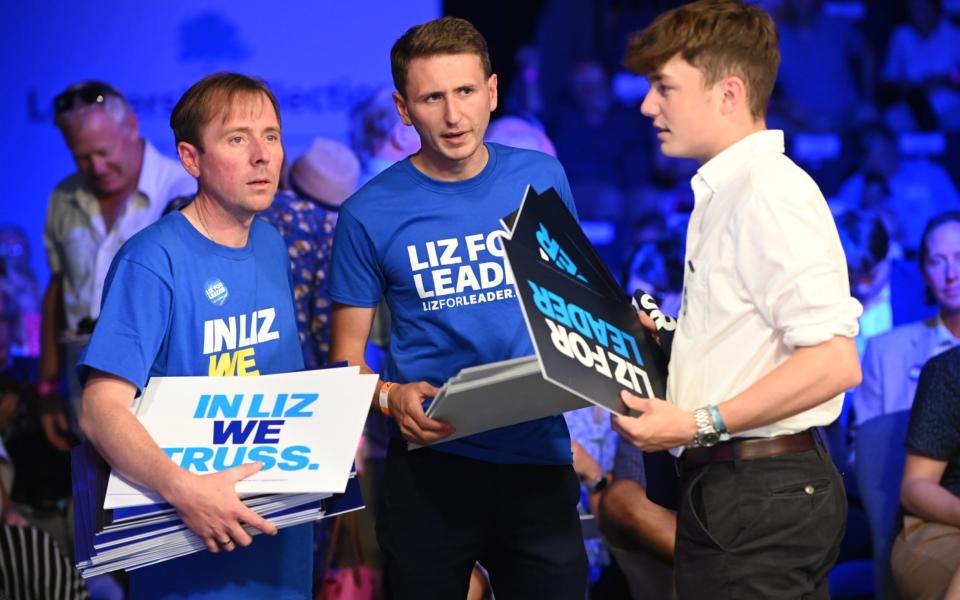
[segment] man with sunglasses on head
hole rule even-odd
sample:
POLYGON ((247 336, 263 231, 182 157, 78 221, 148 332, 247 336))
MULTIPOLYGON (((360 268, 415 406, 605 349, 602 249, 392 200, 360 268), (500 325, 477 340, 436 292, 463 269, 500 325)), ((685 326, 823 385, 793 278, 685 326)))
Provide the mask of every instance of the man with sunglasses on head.
POLYGON ((99 314, 104 278, 115 254, 128 238, 159 218, 165 205, 173 197, 196 192, 196 182, 178 162, 163 155, 148 141, 141 137, 136 116, 124 96, 110 85, 97 81, 84 81, 70 86, 54 99, 54 122, 61 132, 78 170, 57 184, 49 200, 44 233, 44 239, 51 275, 43 300, 42 321, 41 369, 38 390, 41 401, 41 420, 46 438, 56 448, 65 452, 70 448, 66 436, 69 427, 76 431, 75 418, 80 392, 71 368, 82 350, 83 334, 88 334, 99 314), (59 393, 62 374, 67 371, 72 408, 69 426, 59 393), (66 344, 62 354, 58 344, 64 333, 78 342, 66 344))

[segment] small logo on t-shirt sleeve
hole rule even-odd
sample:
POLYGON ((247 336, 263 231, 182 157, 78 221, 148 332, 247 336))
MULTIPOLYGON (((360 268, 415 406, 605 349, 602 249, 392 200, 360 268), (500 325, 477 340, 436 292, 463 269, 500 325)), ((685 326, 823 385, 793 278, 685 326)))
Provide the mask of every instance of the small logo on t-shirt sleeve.
POLYGON ((205 287, 205 295, 214 305, 223 306, 229 296, 228 290, 224 283, 218 278, 214 277, 207 280, 204 285, 205 287))

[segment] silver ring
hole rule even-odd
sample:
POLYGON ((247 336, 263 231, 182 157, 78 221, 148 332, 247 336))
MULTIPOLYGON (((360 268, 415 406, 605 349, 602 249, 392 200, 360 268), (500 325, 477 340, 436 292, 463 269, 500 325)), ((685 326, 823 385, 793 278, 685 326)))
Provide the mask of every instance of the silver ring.
POLYGON ((233 543, 233 539, 229 538, 227 540, 223 541, 217 540, 217 544, 222 547, 225 547, 233 543))

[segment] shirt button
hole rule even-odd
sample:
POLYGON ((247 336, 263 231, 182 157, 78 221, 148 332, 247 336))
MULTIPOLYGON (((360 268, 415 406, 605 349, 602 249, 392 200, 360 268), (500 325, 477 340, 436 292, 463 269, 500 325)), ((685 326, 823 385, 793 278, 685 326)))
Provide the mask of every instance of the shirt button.
POLYGON ((804 491, 807 495, 813 495, 815 491, 815 490, 814 486, 810 485, 806 485, 808 486, 805 486, 804 491))

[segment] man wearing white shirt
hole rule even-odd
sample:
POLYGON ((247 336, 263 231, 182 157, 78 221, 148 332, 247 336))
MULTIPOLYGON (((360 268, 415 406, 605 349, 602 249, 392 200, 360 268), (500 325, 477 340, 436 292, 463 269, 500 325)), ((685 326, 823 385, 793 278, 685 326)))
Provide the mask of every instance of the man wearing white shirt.
POLYGON ((675 579, 679 598, 711 596, 743 598, 828 598, 826 576, 835 561, 845 526, 846 506, 842 480, 811 428, 830 423, 839 415, 844 391, 860 382, 860 369, 854 340, 862 307, 851 297, 844 255, 829 209, 814 181, 784 155, 783 132, 765 130, 765 112, 780 61, 775 26, 764 10, 735 0, 691 3, 663 14, 630 41, 624 64, 649 78, 651 86, 640 110, 652 119, 665 156, 696 158, 702 165, 692 180, 695 204, 688 231, 682 307, 672 347, 666 402, 622 394, 624 402, 642 415, 615 418, 614 425, 622 435, 644 450, 675 448, 681 459, 684 490, 678 515, 675 579))
POLYGON ((178 162, 164 156, 151 144, 140 136, 137 118, 124 97, 113 86, 97 81, 87 81, 72 85, 54 99, 54 122, 60 130, 77 166, 77 171, 60 182, 50 196, 44 232, 44 242, 51 273, 43 302, 41 359, 39 392, 42 399, 42 423, 47 439, 60 450, 68 450, 65 435, 67 424, 58 394, 61 373, 69 372, 71 400, 79 401, 80 391, 71 370, 82 349, 82 343, 66 344, 62 358, 57 339, 63 335, 79 340, 76 334, 88 334, 99 313, 105 277, 115 254, 127 239, 159 218, 171 198, 196 192, 196 182, 178 162), (58 323, 62 314, 66 322, 58 323))

